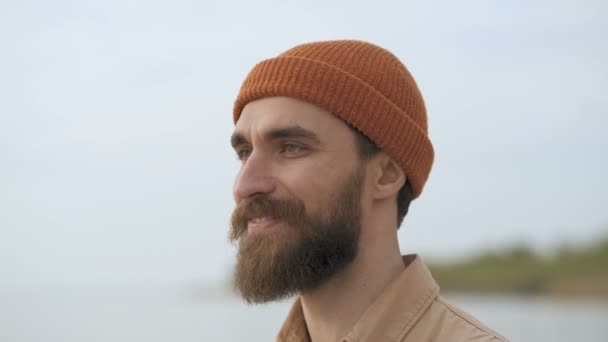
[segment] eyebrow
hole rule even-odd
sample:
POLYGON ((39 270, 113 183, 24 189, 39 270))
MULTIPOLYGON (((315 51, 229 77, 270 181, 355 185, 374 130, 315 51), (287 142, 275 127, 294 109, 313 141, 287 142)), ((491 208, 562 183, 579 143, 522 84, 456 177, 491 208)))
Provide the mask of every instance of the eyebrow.
MULTIPOLYGON (((312 141, 317 144, 320 144, 320 139, 317 134, 309 130, 307 130, 299 126, 290 126, 288 127, 284 127, 271 130, 265 134, 265 138, 269 140, 276 140, 288 138, 301 138, 312 141)), ((231 137, 231 145, 234 147, 244 144, 248 142, 244 135, 238 132, 234 132, 231 137)))

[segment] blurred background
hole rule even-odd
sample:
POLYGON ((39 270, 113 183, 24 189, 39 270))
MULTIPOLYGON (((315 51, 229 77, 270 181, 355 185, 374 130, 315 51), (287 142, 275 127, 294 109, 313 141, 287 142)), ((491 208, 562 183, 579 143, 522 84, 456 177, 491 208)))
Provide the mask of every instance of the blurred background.
POLYGON ((481 1, 152 1, 130 0, 82 1, 0 1, 0 340, 10 342, 59 341, 272 341, 291 303, 247 307, 229 291, 235 248, 227 240, 228 219, 233 206, 231 190, 238 163, 229 145, 232 103, 245 74, 258 62, 306 41, 349 38, 368 40, 389 49, 403 61, 415 77, 426 100, 431 135, 437 159, 423 195, 414 202, 399 234, 403 253, 418 253, 431 265, 448 298, 514 341, 607 341, 608 335, 608 96, 607 3, 597 0, 481 1))

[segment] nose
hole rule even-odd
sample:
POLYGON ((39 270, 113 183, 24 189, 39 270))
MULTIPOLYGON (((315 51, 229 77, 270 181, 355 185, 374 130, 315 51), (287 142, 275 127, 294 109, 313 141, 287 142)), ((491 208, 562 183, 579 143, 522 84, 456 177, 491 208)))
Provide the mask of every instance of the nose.
POLYGON ((248 198, 254 195, 271 193, 275 191, 276 183, 270 171, 270 163, 259 155, 252 153, 242 165, 235 180, 233 191, 234 198, 237 203, 244 199, 248 198))

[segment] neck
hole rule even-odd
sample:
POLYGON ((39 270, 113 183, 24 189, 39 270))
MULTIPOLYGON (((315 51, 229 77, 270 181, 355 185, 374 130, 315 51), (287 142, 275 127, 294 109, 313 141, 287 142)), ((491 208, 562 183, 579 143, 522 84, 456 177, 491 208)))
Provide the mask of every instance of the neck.
POLYGON ((396 234, 378 234, 373 238, 366 236, 365 232, 370 230, 363 229, 360 243, 357 257, 348 267, 334 276, 319 288, 301 295, 301 302, 306 322, 312 341, 318 342, 331 341, 337 341, 344 337, 364 313, 371 304, 382 292, 385 287, 403 271, 404 265, 400 253, 396 234))

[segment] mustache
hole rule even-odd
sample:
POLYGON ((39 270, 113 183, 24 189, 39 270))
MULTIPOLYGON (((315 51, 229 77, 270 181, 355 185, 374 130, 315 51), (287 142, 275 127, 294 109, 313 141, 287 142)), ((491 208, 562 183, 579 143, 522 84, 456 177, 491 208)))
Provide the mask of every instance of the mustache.
POLYGON ((271 198, 266 195, 260 194, 243 200, 236 206, 232 214, 231 221, 231 227, 229 237, 230 241, 236 241, 246 232, 248 221, 254 218, 266 216, 285 220, 291 226, 297 226, 297 222, 302 222, 306 215, 305 207, 303 202, 297 199, 281 199, 271 198))

